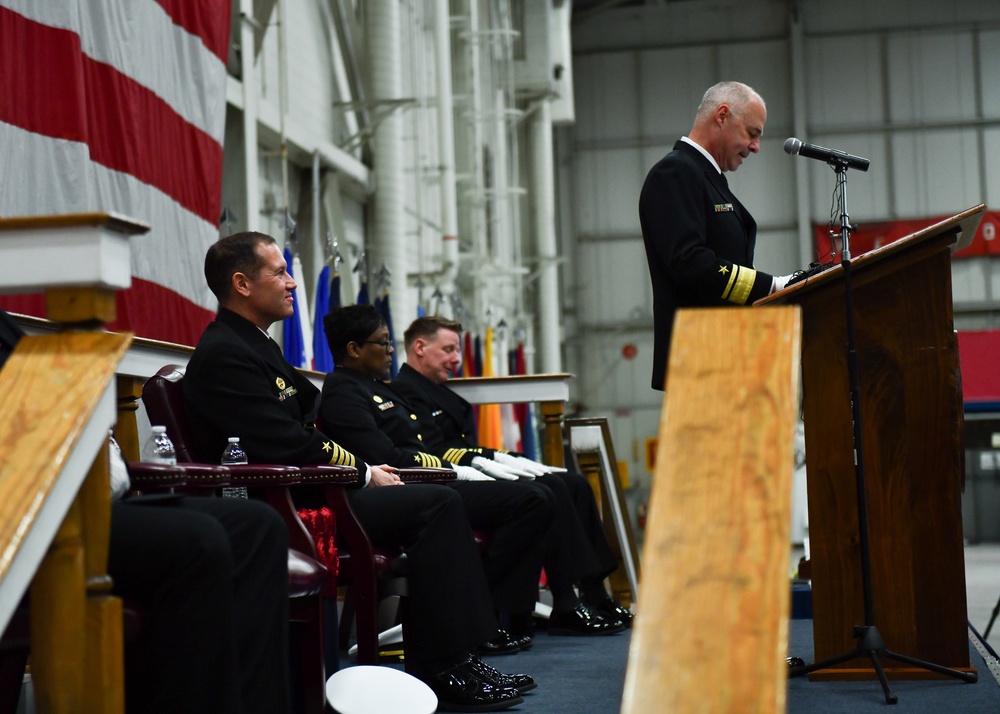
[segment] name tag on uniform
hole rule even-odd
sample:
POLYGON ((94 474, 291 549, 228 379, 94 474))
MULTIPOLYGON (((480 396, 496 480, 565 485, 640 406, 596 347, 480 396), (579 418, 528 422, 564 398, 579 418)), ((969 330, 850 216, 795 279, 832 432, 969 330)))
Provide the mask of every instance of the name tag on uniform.
POLYGON ((734 211, 733 204, 729 203, 722 204, 715 204, 714 209, 716 213, 730 212, 734 211))

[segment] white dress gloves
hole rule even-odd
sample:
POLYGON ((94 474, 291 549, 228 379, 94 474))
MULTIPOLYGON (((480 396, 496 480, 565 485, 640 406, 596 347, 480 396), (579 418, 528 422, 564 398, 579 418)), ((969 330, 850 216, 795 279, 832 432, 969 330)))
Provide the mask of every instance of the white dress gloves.
POLYGON ((456 464, 449 464, 450 468, 456 472, 456 477, 458 480, 477 481, 493 481, 491 477, 470 466, 464 466, 456 464))
POLYGON ((504 465, 519 469, 531 473, 535 476, 538 476, 555 473, 564 473, 568 470, 562 467, 551 466, 523 457, 497 452, 494 457, 495 460, 504 465))
POLYGON ((497 479, 508 480, 516 480, 520 477, 529 478, 534 478, 528 472, 506 466, 501 464, 496 461, 480 456, 475 456, 472 461, 472 465, 477 469, 497 479))

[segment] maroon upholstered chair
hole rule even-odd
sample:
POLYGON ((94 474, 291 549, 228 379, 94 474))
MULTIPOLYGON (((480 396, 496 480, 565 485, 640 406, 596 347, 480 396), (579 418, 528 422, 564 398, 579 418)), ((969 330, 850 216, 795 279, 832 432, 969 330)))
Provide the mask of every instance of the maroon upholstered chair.
MULTIPOLYGON (((289 612, 301 665, 303 699, 308 714, 322 714, 325 710, 325 672, 323 652, 323 596, 328 586, 329 572, 318 560, 318 553, 313 539, 296 512, 290 489, 303 483, 322 485, 337 493, 357 483, 357 472, 353 468, 334 466, 298 467, 272 464, 222 465, 197 463, 191 450, 183 403, 183 367, 167 364, 144 384, 142 398, 150 423, 165 426, 174 445, 179 465, 187 477, 185 489, 189 491, 219 490, 223 487, 246 487, 252 497, 264 500, 277 510, 286 522, 289 536, 289 612)), ((134 490, 157 489, 157 480, 139 464, 130 464, 134 490)))

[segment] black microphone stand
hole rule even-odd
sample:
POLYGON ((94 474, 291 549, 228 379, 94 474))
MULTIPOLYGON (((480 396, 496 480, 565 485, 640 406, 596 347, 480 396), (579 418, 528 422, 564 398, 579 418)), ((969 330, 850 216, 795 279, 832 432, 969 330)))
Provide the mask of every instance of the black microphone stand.
POLYGON ((860 380, 856 346, 851 268, 850 235, 852 229, 847 208, 846 181, 847 161, 831 157, 828 162, 836 172, 838 193, 842 213, 840 230, 846 307, 847 359, 853 427, 853 437, 860 552, 865 624, 853 628, 853 635, 857 642, 855 649, 819 662, 789 668, 789 677, 796 677, 856 658, 870 658, 883 690, 887 704, 895 704, 899 700, 892 691, 880 659, 889 658, 933 672, 973 683, 978 679, 977 673, 960 671, 904 655, 888 649, 874 621, 868 514, 860 406, 860 380))

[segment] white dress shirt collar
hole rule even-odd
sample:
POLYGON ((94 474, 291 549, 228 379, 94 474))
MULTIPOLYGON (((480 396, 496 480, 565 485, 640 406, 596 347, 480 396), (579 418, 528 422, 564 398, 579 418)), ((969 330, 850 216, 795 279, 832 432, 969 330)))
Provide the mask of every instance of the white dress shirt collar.
POLYGON ((720 174, 722 173, 721 169, 714 158, 700 145, 686 136, 682 136, 681 141, 686 143, 693 147, 701 153, 713 166, 720 174))

